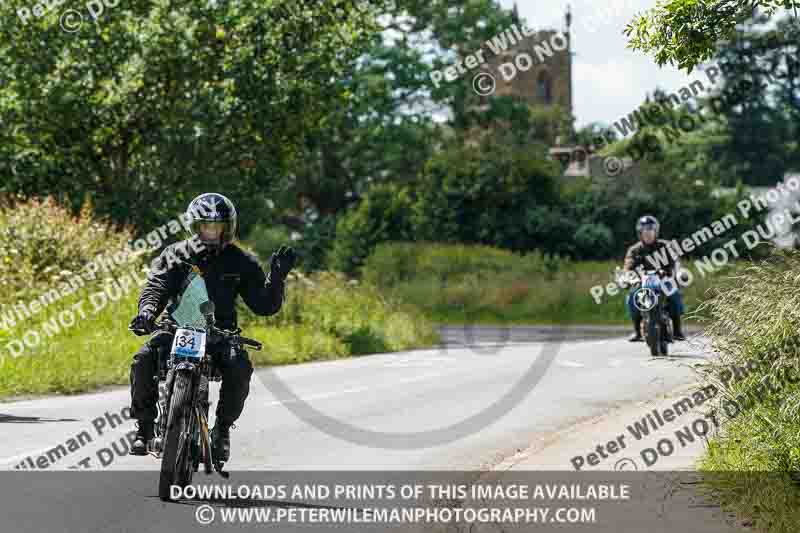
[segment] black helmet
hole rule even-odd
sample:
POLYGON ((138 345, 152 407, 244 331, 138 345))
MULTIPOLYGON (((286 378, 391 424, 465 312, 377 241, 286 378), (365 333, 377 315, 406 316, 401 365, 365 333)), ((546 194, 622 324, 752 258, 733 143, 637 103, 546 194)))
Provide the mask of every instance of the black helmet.
POLYGON ((216 193, 205 193, 198 196, 191 201, 186 212, 191 237, 197 236, 210 252, 217 253, 234 240, 238 229, 238 216, 234 205, 226 196, 216 193))
POLYGON ((637 233, 640 237, 643 230, 655 230, 656 236, 658 236, 659 228, 660 226, 658 220, 654 216, 646 215, 638 218, 636 226, 637 233))

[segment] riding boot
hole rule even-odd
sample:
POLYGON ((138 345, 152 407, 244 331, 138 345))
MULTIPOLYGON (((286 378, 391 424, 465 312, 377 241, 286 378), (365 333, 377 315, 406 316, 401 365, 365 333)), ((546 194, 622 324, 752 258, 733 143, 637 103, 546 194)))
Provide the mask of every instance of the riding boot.
POLYGON ((680 316, 672 317, 673 329, 673 336, 674 340, 683 341, 687 340, 683 334, 681 327, 681 320, 680 316))
POLYGON ((215 460, 221 462, 228 462, 230 455, 230 426, 225 424, 218 420, 217 420, 211 432, 211 439, 212 455, 215 460))
POLYGON ((149 419, 142 419, 137 421, 137 432, 129 453, 131 455, 142 456, 147 455, 148 449, 148 444, 154 435, 154 421, 149 419))

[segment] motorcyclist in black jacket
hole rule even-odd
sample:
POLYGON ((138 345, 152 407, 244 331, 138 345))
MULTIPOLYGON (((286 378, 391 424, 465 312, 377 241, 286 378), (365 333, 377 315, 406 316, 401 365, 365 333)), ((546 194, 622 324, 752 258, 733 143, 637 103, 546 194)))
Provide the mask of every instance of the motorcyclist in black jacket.
MULTIPOLYGON (((194 198, 187 209, 186 219, 192 238, 166 247, 154 261, 138 302, 138 313, 129 326, 137 335, 154 331, 156 318, 166 309, 168 314, 174 309, 193 272, 203 277, 210 300, 214 303, 217 328, 234 329, 237 325, 235 302, 239 294, 253 312, 262 316, 273 315, 280 310, 284 297, 284 283, 297 258, 291 247, 282 246, 271 256, 269 276, 265 274, 255 257, 243 250, 234 243, 238 227, 238 215, 232 202, 220 193, 207 193, 194 198)), ((222 374, 220 397, 216 411, 216 421, 211 433, 213 454, 222 461, 228 461, 230 444, 229 428, 240 416, 249 392, 249 384, 253 368, 245 350, 231 355, 232 348, 209 346, 209 352, 216 360, 222 374)), ((151 339, 134 355, 130 373, 131 391, 131 414, 138 422, 137 434, 130 451, 131 455, 147 455, 149 443, 153 436, 157 397, 156 359, 162 346, 151 339)))

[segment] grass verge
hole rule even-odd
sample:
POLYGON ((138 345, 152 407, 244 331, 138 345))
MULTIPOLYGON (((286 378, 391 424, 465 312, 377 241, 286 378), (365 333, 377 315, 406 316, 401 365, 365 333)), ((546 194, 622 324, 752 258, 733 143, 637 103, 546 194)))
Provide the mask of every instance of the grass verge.
MULTIPOLYGON (((287 287, 287 299, 282 310, 272 317, 257 317, 244 307, 240 307, 240 324, 246 335, 264 342, 264 351, 250 353, 254 365, 273 365, 299 363, 312 360, 348 357, 371 353, 402 350, 428 346, 438 341, 438 335, 430 324, 415 313, 381 297, 377 290, 371 287, 348 284, 342 277, 324 273, 311 278, 294 276, 287 287)), ((73 393, 85 392, 105 385, 123 385, 128 383, 131 358, 146 339, 136 337, 126 329, 135 312, 139 289, 135 287, 96 313, 86 313, 86 318, 75 322, 71 327, 62 327, 51 335, 44 333, 44 325, 73 303, 87 299, 93 289, 86 288, 12 331, 3 331, 0 347, 30 331, 38 331, 42 339, 35 347, 27 347, 17 358, 4 349, 0 358, 0 398, 24 394, 73 393)))

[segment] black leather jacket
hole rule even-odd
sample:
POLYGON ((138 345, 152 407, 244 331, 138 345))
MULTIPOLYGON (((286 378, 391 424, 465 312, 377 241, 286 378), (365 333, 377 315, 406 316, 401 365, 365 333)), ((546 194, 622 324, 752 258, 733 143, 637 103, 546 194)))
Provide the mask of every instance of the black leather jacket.
POLYGON ((217 256, 192 253, 188 240, 167 246, 153 262, 147 283, 143 289, 138 304, 139 313, 148 310, 158 317, 166 308, 170 313, 177 304, 177 298, 182 293, 193 270, 203 276, 209 296, 215 307, 216 326, 225 329, 237 328, 236 298, 240 295, 251 310, 258 315, 267 316, 277 313, 281 308, 284 297, 284 285, 282 281, 272 282, 259 264, 257 259, 234 244, 229 245, 217 256))

